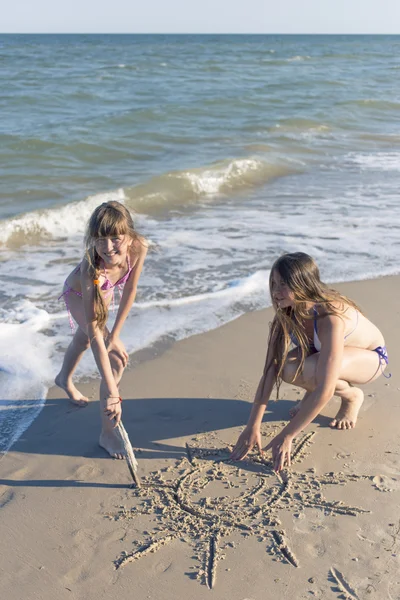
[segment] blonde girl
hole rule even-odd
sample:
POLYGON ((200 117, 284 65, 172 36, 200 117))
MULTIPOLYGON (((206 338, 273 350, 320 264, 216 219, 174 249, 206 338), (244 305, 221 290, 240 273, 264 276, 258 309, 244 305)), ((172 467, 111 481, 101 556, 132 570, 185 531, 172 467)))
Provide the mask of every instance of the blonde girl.
POLYGON ((136 295, 137 287, 148 247, 145 241, 135 230, 131 215, 125 206, 115 200, 102 204, 95 209, 88 222, 85 237, 85 255, 82 261, 67 277, 61 297, 65 300, 72 328, 72 317, 78 326, 73 339, 66 352, 61 370, 55 379, 55 383, 66 392, 71 401, 78 406, 86 406, 89 400, 82 395, 73 383, 73 374, 85 351, 91 347, 101 377, 100 392, 100 407, 102 426, 99 443, 113 458, 123 458, 121 443, 115 431, 115 426, 121 420, 122 407, 118 386, 129 357, 119 336, 136 295), (114 299, 115 288, 120 289, 121 297, 114 325, 110 332, 106 326, 109 305, 114 299))
POLYGON ((271 325, 265 367, 256 394, 248 424, 238 440, 232 453, 232 459, 241 460, 256 445, 261 452, 260 425, 272 390, 275 384, 278 392, 282 381, 298 386, 306 391, 303 399, 291 412, 292 419, 274 439, 266 446, 265 450, 271 449, 276 472, 289 465, 292 441, 321 411, 333 395, 341 397, 341 405, 338 413, 331 422, 331 427, 342 430, 352 429, 355 425, 359 411, 364 399, 363 391, 357 386, 374 381, 382 374, 389 362, 383 336, 377 327, 365 317, 355 303, 323 283, 316 262, 305 253, 297 252, 283 255, 272 266, 270 277, 270 290, 275 316, 271 325))

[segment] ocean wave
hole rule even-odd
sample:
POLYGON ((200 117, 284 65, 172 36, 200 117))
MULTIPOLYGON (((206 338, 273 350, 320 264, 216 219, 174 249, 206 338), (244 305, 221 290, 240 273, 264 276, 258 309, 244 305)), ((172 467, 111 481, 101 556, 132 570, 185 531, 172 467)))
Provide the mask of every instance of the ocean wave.
POLYGON ((6 220, 1 221, 0 236, 0 245, 5 245, 11 249, 15 249, 24 245, 33 245, 54 238, 60 238, 83 233, 84 226, 96 206, 110 200, 117 200, 124 203, 125 197, 122 189, 117 191, 91 196, 83 201, 72 203, 56 208, 34 211, 6 220))
POLYGON ((269 133, 280 134, 291 134, 297 136, 312 136, 325 135, 332 132, 332 126, 311 119, 297 118, 292 119, 282 119, 273 127, 269 129, 269 133))
POLYGON ((276 178, 285 176, 300 170, 292 163, 283 164, 269 163, 257 158, 245 158, 219 162, 207 167, 171 172, 152 178, 142 184, 88 197, 87 199, 56 208, 34 211, 1 222, 0 244, 15 249, 27 244, 37 244, 42 241, 82 234, 84 226, 95 207, 105 201, 117 200, 126 204, 129 209, 138 213, 152 214, 158 211, 187 205, 201 198, 211 198, 234 193, 244 189, 263 185, 276 178))
POLYGON ((361 108, 370 108, 374 110, 392 110, 396 111, 400 110, 400 103, 392 101, 370 98, 366 98, 364 99, 356 99, 340 102, 337 104, 344 106, 357 106, 361 108))
POLYGON ((168 208, 191 203, 200 198, 210 198, 235 193, 244 189, 264 185, 273 179, 286 176, 299 171, 298 166, 294 167, 293 163, 279 163, 267 162, 258 158, 244 158, 219 162, 208 167, 172 172, 153 178, 144 184, 125 190, 128 205, 139 212, 150 213, 159 208, 168 208))
POLYGON ((301 61, 310 60, 312 57, 308 55, 303 56, 301 55, 296 55, 285 60, 288 62, 296 62, 301 61))

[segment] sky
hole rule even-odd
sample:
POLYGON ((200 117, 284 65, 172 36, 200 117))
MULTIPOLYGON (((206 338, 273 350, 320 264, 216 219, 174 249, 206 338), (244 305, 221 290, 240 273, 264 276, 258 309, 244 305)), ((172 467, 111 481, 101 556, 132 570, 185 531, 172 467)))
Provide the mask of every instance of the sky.
POLYGON ((13 0, 4 3, 1 10, 0 33, 383 33, 400 34, 400 0, 60 0, 13 0))

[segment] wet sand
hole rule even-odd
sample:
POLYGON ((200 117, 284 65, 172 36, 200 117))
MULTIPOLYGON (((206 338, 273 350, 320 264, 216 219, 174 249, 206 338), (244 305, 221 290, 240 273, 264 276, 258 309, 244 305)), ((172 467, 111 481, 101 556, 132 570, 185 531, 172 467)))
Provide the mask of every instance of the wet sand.
MULTIPOLYGON (((88 381, 79 387, 94 401, 83 409, 71 405, 57 388, 52 389, 43 412, 0 463, 0 562, 1 566, 0 597, 10 599, 97 599, 174 600, 185 597, 196 600, 210 594, 218 600, 271 600, 277 598, 400 598, 400 524, 398 513, 400 494, 400 443, 398 435, 400 408, 399 350, 396 344, 400 331, 400 276, 336 286, 359 303, 367 315, 383 330, 389 352, 391 379, 380 378, 365 388, 365 399, 355 431, 333 431, 327 425, 338 409, 339 399, 332 399, 318 418, 297 438, 292 469, 277 477, 272 471, 267 457, 263 461, 254 453, 243 463, 229 463, 229 449, 246 422, 264 361, 270 309, 248 314, 216 330, 178 342, 160 355, 129 370, 122 380, 123 421, 135 450, 142 486, 139 490, 130 487, 131 477, 125 462, 111 460, 97 444, 99 430, 98 381, 88 381)), ((270 403, 261 430, 266 444, 288 417, 288 411, 299 398, 297 389, 284 385, 281 401, 270 403)))

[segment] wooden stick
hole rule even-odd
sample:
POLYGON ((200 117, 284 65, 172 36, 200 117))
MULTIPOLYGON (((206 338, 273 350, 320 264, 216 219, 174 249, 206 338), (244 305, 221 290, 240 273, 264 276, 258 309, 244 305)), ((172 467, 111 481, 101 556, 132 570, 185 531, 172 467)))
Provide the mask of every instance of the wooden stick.
POLYGON ((123 425, 122 421, 120 421, 117 426, 117 429, 122 440, 125 452, 125 458, 132 478, 134 483, 139 489, 141 486, 140 479, 137 473, 138 464, 133 451, 128 435, 123 425))

